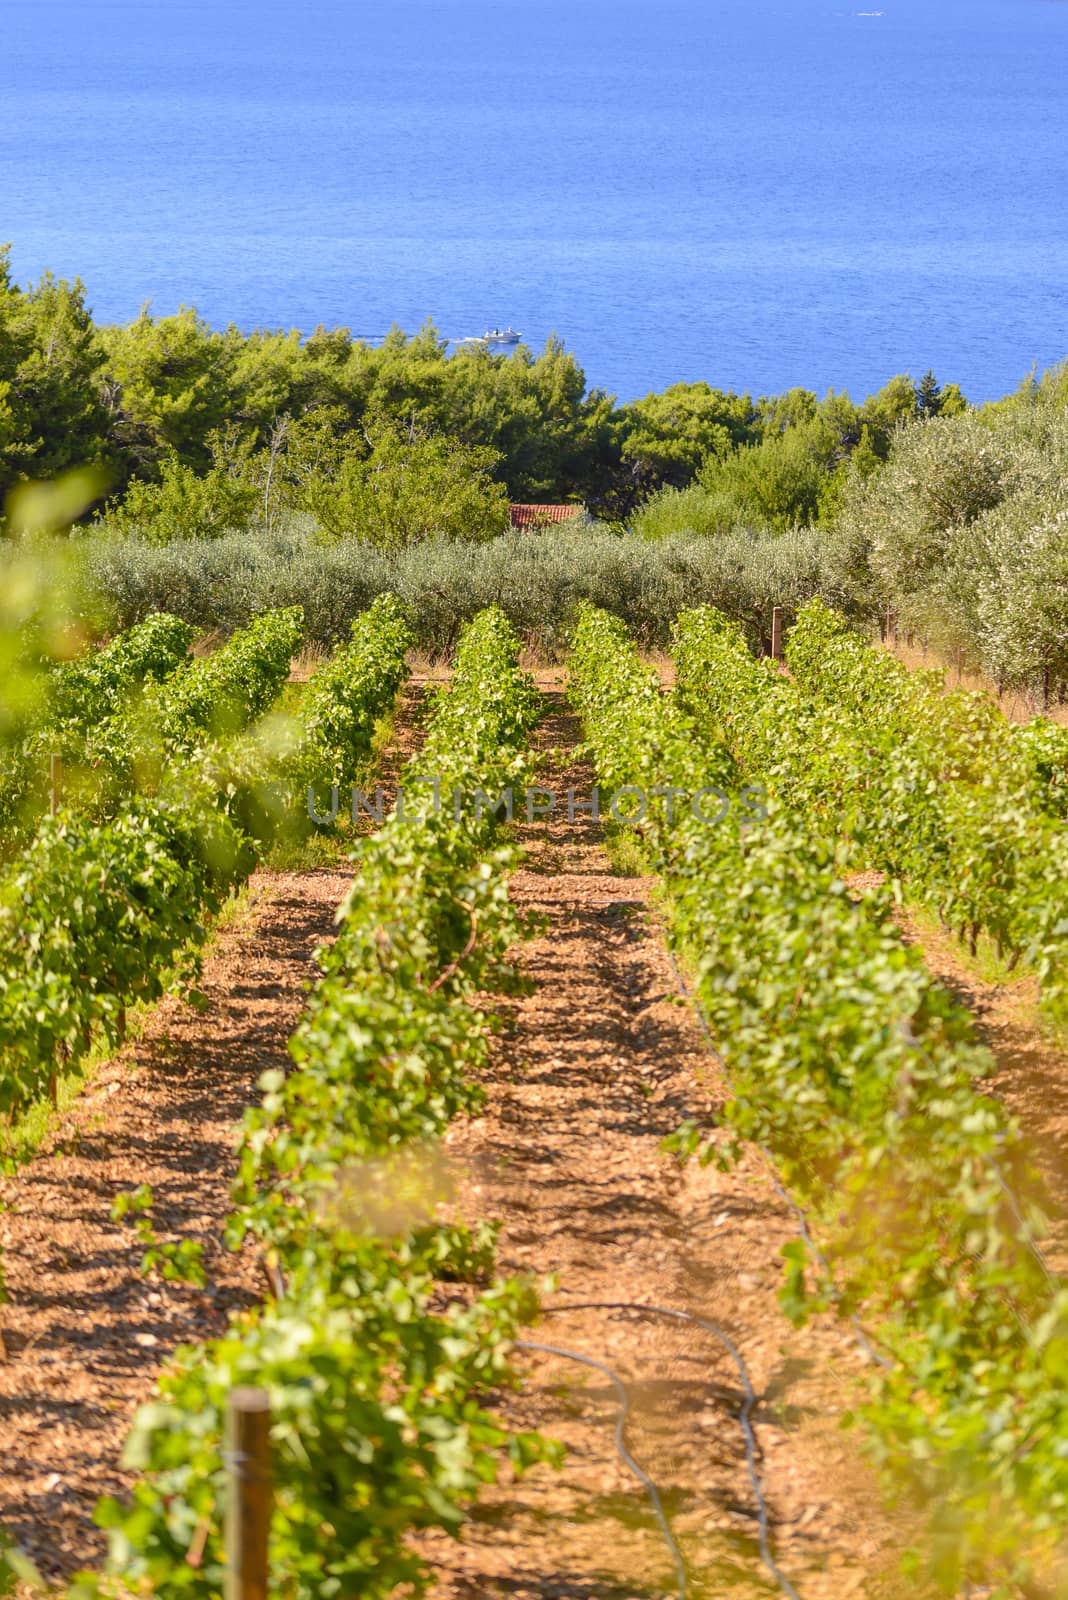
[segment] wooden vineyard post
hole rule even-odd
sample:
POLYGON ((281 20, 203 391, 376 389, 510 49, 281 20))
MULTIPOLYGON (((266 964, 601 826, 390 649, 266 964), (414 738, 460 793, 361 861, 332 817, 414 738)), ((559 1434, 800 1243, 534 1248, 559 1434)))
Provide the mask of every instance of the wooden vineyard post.
POLYGON ((774 660, 783 660, 782 639, 782 606, 774 606, 772 612, 771 655, 774 660))
POLYGON ((61 756, 57 753, 51 753, 49 763, 50 799, 50 815, 54 817, 58 814, 61 777, 61 756))
POLYGON ((266 1390, 248 1387, 231 1390, 228 1400, 226 1454, 227 1478, 225 1600, 266 1600, 268 1592, 268 1541, 272 1502, 270 1443, 270 1402, 266 1390))

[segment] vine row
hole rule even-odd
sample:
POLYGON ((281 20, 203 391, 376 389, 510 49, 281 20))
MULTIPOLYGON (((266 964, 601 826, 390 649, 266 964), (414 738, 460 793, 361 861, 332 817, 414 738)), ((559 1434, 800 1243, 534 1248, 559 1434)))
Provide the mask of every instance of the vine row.
POLYGON ((196 630, 179 618, 155 612, 105 645, 54 667, 44 677, 42 701, 22 739, 0 751, 0 837, 6 844, 27 836, 46 807, 48 759, 53 753, 76 765, 84 764, 85 741, 92 731, 118 714, 147 680, 163 680, 175 671, 187 656, 196 630))
MULTIPOLYGON (((731 718, 730 737, 745 742, 747 721, 779 717, 781 738, 778 752, 751 752, 774 781, 795 783, 803 770, 807 787, 858 846, 858 859, 891 875, 975 950, 980 934, 987 934, 1012 967, 1022 958, 1038 971, 1045 1013, 1061 1024, 1068 1018, 1068 732, 1040 718, 1022 728, 1010 725, 988 695, 959 690, 946 694, 940 672, 911 672, 887 653, 873 649, 821 602, 804 607, 786 645, 793 683, 781 679, 769 695, 769 673, 734 671, 734 681, 747 683, 742 705, 731 718)), ((691 709, 725 727, 722 694, 729 672, 707 678, 710 650, 737 649, 738 641, 720 629, 717 644, 699 627, 680 640, 680 664, 691 709)))
MULTIPOLYGON (((6 1043, 0 1083, 0 1113, 14 1113, 47 1091, 59 1071, 76 1069, 99 1032, 112 1045, 122 1039, 128 1005, 158 998, 166 984, 196 977, 205 921, 253 868, 260 847, 285 815, 300 819, 300 786, 306 777, 354 770, 370 749, 376 721, 391 705, 407 671, 404 658, 411 639, 396 600, 385 596, 353 625, 352 641, 311 682, 293 740, 274 750, 261 740, 245 746, 211 745, 158 776, 158 792, 123 800, 110 818, 98 822, 69 810, 47 820, 0 881, 0 1030, 6 1043)), ((196 661, 170 695, 171 707, 197 705, 202 727, 212 706, 224 705, 230 722, 261 711, 287 668, 300 614, 273 613, 260 620, 218 655, 226 657, 210 674, 212 693, 201 692, 206 674, 196 661)))
MULTIPOLYGON (((275 1492, 269 1555, 279 1589, 295 1600, 341 1593, 377 1597, 423 1592, 428 1577, 407 1536, 423 1527, 459 1528, 466 1503, 496 1471, 497 1452, 505 1445, 516 1468, 551 1452, 536 1435, 506 1436, 478 1402, 480 1393, 509 1379, 508 1341, 537 1308, 529 1285, 494 1281, 478 1293, 458 1286, 483 1280, 493 1267, 493 1230, 442 1223, 435 1213, 448 1181, 436 1141, 451 1117, 480 1100, 473 1079, 484 1062, 492 1023, 479 997, 519 984, 505 953, 523 931, 508 901, 506 879, 516 856, 487 809, 428 806, 423 816, 395 816, 359 846, 357 875, 333 946, 319 954, 325 973, 291 1042, 294 1071, 264 1075, 264 1102, 247 1116, 231 1229, 232 1243, 254 1240, 276 1292, 263 1308, 237 1317, 225 1338, 180 1351, 134 1429, 127 1460, 144 1470, 130 1507, 105 1502, 100 1519, 112 1530, 109 1573, 94 1583, 109 1592, 146 1586, 159 1595, 216 1596, 225 1579, 223 1425, 226 1396, 235 1384, 260 1384, 270 1391, 275 1492), (443 1282, 457 1285, 444 1304, 443 1282)), ((496 608, 476 617, 460 641, 451 688, 438 697, 423 749, 406 770, 408 784, 430 773, 452 791, 490 790, 530 767, 527 740, 539 699, 517 665, 519 640, 496 608)))
POLYGON ((973 1086, 987 1061, 974 1043, 969 1019, 902 942, 890 918, 889 895, 858 903, 844 881, 856 849, 827 826, 838 818, 792 763, 789 782, 779 781, 772 754, 794 738, 786 720, 789 684, 779 697, 771 668, 759 724, 750 717, 751 672, 766 670, 736 650, 730 623, 705 611, 680 617, 677 634, 683 694, 664 696, 616 620, 587 607, 576 624, 571 661, 572 690, 601 776, 652 791, 668 783, 694 791, 713 783, 737 798, 754 770, 770 775, 761 812, 737 802, 711 822, 685 807, 651 809, 645 835, 670 897, 669 939, 693 971, 703 1010, 735 1088, 721 1127, 709 1137, 693 1126, 679 1131, 679 1150, 726 1161, 738 1136, 761 1141, 816 1220, 827 1267, 810 1258, 802 1240, 786 1246, 785 1305, 796 1318, 827 1307, 873 1326, 885 1357, 862 1407, 880 1461, 932 1511, 932 1575, 951 1594, 967 1579, 1041 1585, 1060 1554, 1068 1507, 1068 1401, 1068 1293, 1048 1279, 1032 1247, 1041 1219, 1012 1198, 1028 1185, 1027 1157, 1016 1124, 973 1086), (719 709, 724 735, 687 710, 699 684, 719 709), (749 764, 758 734, 767 741, 767 764, 749 764), (721 642, 702 650, 698 672, 695 640, 721 642))

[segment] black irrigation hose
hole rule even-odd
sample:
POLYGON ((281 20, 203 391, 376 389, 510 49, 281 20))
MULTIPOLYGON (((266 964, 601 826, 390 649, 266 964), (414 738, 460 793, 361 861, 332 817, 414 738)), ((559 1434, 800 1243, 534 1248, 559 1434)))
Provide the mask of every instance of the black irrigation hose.
MULTIPOLYGON (((1021 1231, 1026 1246, 1043 1275, 1050 1290, 1055 1292, 1059 1285, 1040 1246, 1029 1235, 1019 1202, 995 1163, 991 1161, 990 1168, 1021 1231)), ((687 984, 665 937, 664 946, 679 991, 693 1008, 707 1043, 732 1094, 736 1092, 725 1063, 716 1045, 699 997, 687 984)), ((809 1230, 806 1213, 780 1182, 774 1168, 774 1161, 766 1145, 756 1142, 768 1160, 772 1184, 778 1194, 794 1210, 802 1239, 830 1277, 827 1260, 809 1230)), ((869 1358, 886 1370, 893 1370, 895 1364, 877 1349, 863 1327, 858 1315, 854 1313, 849 1317, 858 1342, 869 1358)), ((919 1043, 906 1032, 905 1043, 926 1061, 926 1055, 919 1043)))
POLYGON ((687 1600, 687 1580, 684 1560, 665 1513, 659 1492, 654 1482, 629 1452, 625 1444, 625 1429, 629 1411, 629 1401, 625 1385, 615 1372, 604 1363, 596 1359, 565 1348, 524 1340, 515 1340, 515 1348, 548 1354, 592 1368, 607 1377, 614 1386, 619 1402, 615 1434, 616 1449, 621 1458, 646 1489, 675 1564, 679 1600, 687 1600))
MULTIPOLYGON (((690 1312, 643 1303, 604 1301, 576 1302, 542 1309, 544 1315, 563 1314, 580 1310, 608 1310, 671 1318, 698 1326, 721 1343, 733 1360, 741 1381, 744 1397, 738 1420, 744 1436, 747 1468, 757 1510, 760 1557, 789 1600, 800 1600, 796 1589, 779 1567, 771 1551, 769 1511, 760 1476, 752 1415, 758 1401, 746 1364, 737 1347, 726 1332, 715 1322, 690 1312)), ((671 1541, 673 1549, 677 1549, 661 1511, 661 1521, 671 1541)), ((621 1413, 619 1434, 626 1414, 621 1413)))
MULTIPOLYGON (((687 985, 666 938, 664 946, 679 992, 693 1009, 707 1044, 732 1094, 736 1091, 725 1063, 717 1047, 699 996, 687 985)), ((1026 1244, 1052 1291, 1059 1287, 1044 1253, 1036 1241, 1026 1236, 1028 1232, 1018 1200, 995 1163, 991 1163, 991 1169, 1025 1239, 1026 1244)), ((757 1144, 769 1161, 771 1181, 776 1191, 795 1213, 802 1238, 824 1269, 828 1271, 828 1262, 810 1232, 806 1213, 779 1181, 770 1152, 762 1142, 757 1144)), ((895 1364, 875 1348, 855 1312, 850 1319, 859 1343, 871 1360, 888 1370, 893 1370, 895 1364)), ((917 1041, 906 1037, 906 1041, 918 1054, 925 1054, 917 1041)), ((972 1584, 966 1583, 964 1593, 967 1597, 973 1593, 972 1584)), ((790 1587, 785 1592, 795 1594, 790 1587)))
POLYGON ((1024 1237, 1027 1245, 1043 1274, 1051 1291, 1055 1293, 1059 1286, 1049 1266, 1046 1256, 1037 1243, 1029 1237, 1029 1230, 1016 1197, 1000 1172, 995 1166, 994 1172, 1003 1194, 1024 1237))
MULTIPOLYGON (((679 992, 692 1008, 698 1020, 708 1047, 716 1062, 732 1094, 736 1092, 727 1067, 717 1047, 699 996, 690 988, 682 974, 666 939, 664 946, 679 992)), ((795 1212, 801 1237, 829 1278, 830 1270, 826 1257, 812 1236, 805 1211, 783 1185, 776 1174, 772 1154, 763 1142, 755 1141, 768 1161, 772 1184, 777 1194, 795 1212)), ((858 1315, 854 1312, 849 1318, 858 1343, 870 1360, 887 1370, 893 1370, 894 1363, 878 1350, 864 1329, 858 1315)))

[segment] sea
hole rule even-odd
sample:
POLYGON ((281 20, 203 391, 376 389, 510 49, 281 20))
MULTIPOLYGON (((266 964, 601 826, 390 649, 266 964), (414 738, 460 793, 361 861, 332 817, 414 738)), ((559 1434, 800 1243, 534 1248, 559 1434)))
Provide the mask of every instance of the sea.
POLYGON ((193 304, 212 325, 279 328, 343 325, 368 340, 427 322, 454 342, 511 324, 535 352, 554 334, 578 357, 589 383, 626 401, 679 381, 701 380, 758 395, 798 386, 866 395, 900 371, 958 382, 973 401, 993 397, 1068 354, 1068 0, 860 0, 673 0, 0 0, 0 240, 10 239, 15 278, 26 283, 47 271, 84 280, 95 315, 108 322, 193 304))

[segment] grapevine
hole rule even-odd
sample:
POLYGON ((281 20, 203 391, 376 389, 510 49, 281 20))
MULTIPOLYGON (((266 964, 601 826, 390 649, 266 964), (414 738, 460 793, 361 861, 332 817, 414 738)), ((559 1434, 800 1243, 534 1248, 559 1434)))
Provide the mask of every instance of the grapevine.
MULTIPOLYGON (((128 1005, 159 997, 165 983, 195 976, 205 920, 255 865, 256 849, 247 827, 250 792, 272 791, 275 816, 284 808, 300 817, 300 798, 284 759, 257 747, 254 771, 225 742, 207 748, 172 774, 162 773, 158 794, 126 799, 101 823, 68 810, 42 823, 34 839, 0 881, 0 1025, 7 1045, 0 1081, 0 1111, 11 1113, 44 1094, 60 1070, 76 1069, 100 1032, 112 1044, 120 1039, 128 1005)), ((321 762, 343 758, 350 769, 368 751, 375 721, 391 705, 404 674, 409 637, 393 601, 385 598, 355 624, 352 646, 310 686, 306 735, 295 746, 309 772, 321 762), (333 744, 325 745, 323 727, 330 726, 333 744)), ((183 706, 225 703, 231 717, 238 715, 238 686, 248 692, 240 715, 247 719, 262 707, 288 665, 299 617, 274 612, 245 632, 210 675, 211 685, 225 687, 216 698, 160 683, 160 694, 183 706)), ((189 670, 198 685, 204 677, 196 663, 189 670)))
MULTIPOLYGON (((402 1582, 421 1593, 427 1574, 404 1538, 410 1528, 459 1526, 463 1504, 494 1471, 493 1453, 507 1443, 516 1467, 547 1453, 535 1435, 506 1436, 477 1403, 477 1392, 508 1377, 508 1342, 536 1305, 521 1283, 495 1283, 472 1301, 435 1314, 429 1304, 436 1278, 464 1278, 490 1261, 489 1240, 433 1220, 439 1163, 432 1143, 455 1113, 478 1100, 469 1075, 483 1062, 491 1023, 475 996, 516 983, 505 953, 521 931, 507 900, 506 877, 516 852, 498 839, 490 812, 443 810, 424 819, 395 817, 360 849, 360 869, 334 945, 322 957, 326 973, 291 1044, 296 1071, 266 1076, 264 1102, 247 1119, 231 1236, 252 1235, 266 1253, 282 1292, 260 1312, 238 1318, 225 1338, 182 1352, 136 1425, 128 1459, 145 1470, 130 1510, 106 1505, 102 1519, 112 1530, 111 1583, 206 1597, 217 1594, 223 1578, 222 1418, 229 1387, 250 1381, 268 1388, 272 1405, 276 1504, 271 1530, 271 1563, 294 1598, 340 1592, 386 1597, 402 1582)), ((518 640, 498 610, 477 617, 460 642, 452 689, 441 697, 411 781, 430 760, 445 784, 472 791, 529 768, 525 742, 538 699, 517 666, 518 640)))
MULTIPOLYGON (((951 1594, 967 1576, 1041 1573, 1057 1546, 1068 1508, 1068 1474, 1060 1444, 1068 1424, 1063 1388, 1051 1378, 1068 1364, 1068 1293, 1049 1282, 1031 1247, 1039 1218, 1011 1200, 1027 1181, 1027 1161, 1019 1129, 972 1084, 986 1064, 964 1015, 893 929, 887 900, 857 904, 843 880, 856 848, 829 831, 822 790, 793 789, 771 763, 763 818, 734 807, 712 824, 687 811, 651 817, 646 835, 669 889, 671 943, 695 970, 701 1003, 736 1090, 725 1116, 738 1134, 763 1142, 817 1220, 828 1267, 824 1274, 800 1241, 787 1247, 786 1304, 798 1318, 823 1305, 864 1316, 891 1363, 876 1376, 864 1412, 882 1462, 937 1512, 938 1576, 951 1594)), ((743 781, 758 737, 771 749, 783 719, 750 720, 753 664, 724 622, 706 614, 679 623, 722 640, 722 661, 739 663, 734 693, 725 674, 713 690, 730 746, 688 715, 680 699, 652 696, 649 677, 618 623, 591 608, 579 616, 571 662, 573 687, 600 773, 637 784, 743 781)), ((693 1129, 680 1136, 684 1149, 703 1142, 693 1129)))

